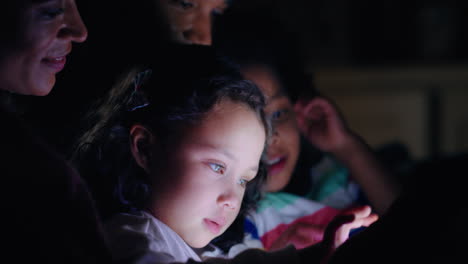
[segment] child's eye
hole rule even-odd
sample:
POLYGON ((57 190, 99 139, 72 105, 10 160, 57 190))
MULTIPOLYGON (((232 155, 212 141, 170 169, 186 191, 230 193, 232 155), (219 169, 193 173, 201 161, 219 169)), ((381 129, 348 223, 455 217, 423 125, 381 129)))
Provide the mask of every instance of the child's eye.
POLYGON ((240 186, 241 185, 244 189, 249 181, 244 179, 240 179, 238 182, 240 186))
POLYGON ((194 3, 190 1, 186 0, 172 0, 171 2, 184 10, 189 9, 194 7, 194 3))
POLYGON ((273 112, 271 116, 271 120, 275 122, 276 121, 282 121, 286 119, 289 115, 290 114, 290 110, 286 109, 284 109, 277 111, 273 112))
POLYGON ((40 16, 44 19, 50 20, 53 19, 58 16, 64 13, 65 11, 65 9, 63 8, 46 8, 40 11, 40 16))
POLYGON ((213 163, 209 163, 210 168, 215 172, 220 174, 224 174, 225 169, 224 166, 223 166, 219 164, 213 163))

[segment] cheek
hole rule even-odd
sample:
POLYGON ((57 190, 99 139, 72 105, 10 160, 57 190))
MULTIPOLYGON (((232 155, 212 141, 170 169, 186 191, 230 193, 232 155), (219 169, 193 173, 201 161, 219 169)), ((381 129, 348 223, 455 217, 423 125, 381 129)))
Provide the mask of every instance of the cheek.
POLYGON ((37 23, 37 25, 34 25, 28 28, 30 29, 25 33, 24 42, 24 49, 30 50, 30 53, 36 54, 36 56, 41 53, 43 53, 48 49, 53 46, 53 44, 59 33, 60 28, 61 24, 57 21, 52 23, 46 24, 37 23))
POLYGON ((46 57, 48 52, 53 48, 54 38, 51 37, 52 33, 43 32, 42 34, 38 33, 32 35, 28 42, 24 47, 22 51, 21 70, 23 78, 28 79, 27 87, 30 89, 29 94, 40 96, 48 94, 55 84, 56 73, 51 69, 42 64, 42 60, 46 57))
POLYGON ((278 131, 281 138, 281 142, 289 148, 297 148, 297 147, 299 143, 299 131, 294 121, 287 121, 289 122, 283 124, 278 127, 278 131))
POLYGON ((168 17, 169 23, 171 28, 178 31, 182 32, 191 28, 194 16, 191 14, 185 13, 178 11, 173 11, 169 10, 168 17))

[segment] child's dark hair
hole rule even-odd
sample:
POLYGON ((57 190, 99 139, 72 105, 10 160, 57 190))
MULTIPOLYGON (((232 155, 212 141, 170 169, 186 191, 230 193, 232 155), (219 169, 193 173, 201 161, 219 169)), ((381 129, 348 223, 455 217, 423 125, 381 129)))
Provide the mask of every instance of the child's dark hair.
MULTIPOLYGON (((268 136, 270 129, 263 112, 265 101, 261 91, 251 82, 243 79, 237 66, 220 56, 210 47, 190 45, 174 45, 163 57, 157 58, 157 62, 149 67, 152 71, 151 77, 135 92, 134 79, 141 70, 133 70, 116 84, 102 104, 96 109, 89 119, 95 125, 84 134, 79 141, 73 159, 83 177, 87 179, 95 195, 98 207, 105 218, 115 213, 144 209, 151 190, 147 174, 136 164, 130 151, 129 127, 137 123, 145 126, 156 134, 163 149, 170 151, 169 145, 184 135, 185 127, 197 124, 219 102, 225 99, 244 104, 254 111, 263 125, 268 136)), ((242 214, 260 199, 260 190, 264 177, 262 168, 255 179, 248 184, 241 208, 242 214)))
POLYGON ((280 83, 282 89, 292 102, 296 102, 299 98, 312 98, 317 96, 318 92, 314 85, 314 78, 312 73, 308 71, 308 67, 305 53, 297 34, 288 29, 279 19, 267 13, 250 12, 232 13, 230 9, 217 22, 215 26, 219 28, 215 33, 213 40, 216 47, 233 60, 242 68, 252 66, 261 66, 271 70, 280 83), (240 15, 243 19, 238 19, 240 15))

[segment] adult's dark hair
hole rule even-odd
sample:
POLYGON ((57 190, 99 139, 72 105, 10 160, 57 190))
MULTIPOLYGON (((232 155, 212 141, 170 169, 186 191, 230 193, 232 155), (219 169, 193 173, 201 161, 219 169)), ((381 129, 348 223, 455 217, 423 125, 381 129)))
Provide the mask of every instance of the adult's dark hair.
POLYGON ((21 30, 24 26, 21 22, 22 12, 31 1, 25 0, 6 0, 2 2, 2 8, 4 11, 0 18, 0 32, 2 32, 2 37, 0 40, 0 61, 5 56, 9 49, 13 48, 20 38, 20 35, 25 31, 21 30))
MULTIPOLYGON (((156 62, 141 69, 151 68, 152 72, 151 76, 140 89, 138 93, 134 93, 133 81, 140 70, 133 70, 117 83, 104 101, 89 118, 90 122, 95 123, 79 140, 74 160, 82 175, 89 180, 90 186, 94 189, 98 205, 102 212, 104 218, 118 212, 144 209, 151 190, 148 176, 135 162, 129 148, 129 128, 136 123, 147 126, 158 138, 164 151, 171 151, 170 147, 186 132, 186 128, 198 124, 217 103, 225 99, 244 104, 254 111, 263 125, 268 136, 269 127, 263 113, 264 98, 260 90, 251 82, 243 79, 236 66, 218 55, 211 47, 191 45, 174 45, 156 62), (143 94, 149 105, 139 108, 145 104, 137 94, 143 94)), ((259 173, 248 185, 241 209, 243 213, 260 198, 260 188, 264 177, 262 169, 259 173)))
POLYGON ((233 9, 227 11, 226 14, 219 18, 215 24, 216 28, 213 40, 214 45, 227 56, 243 67, 256 65, 266 67, 271 70, 280 83, 283 90, 293 102, 304 97, 311 98, 317 95, 318 92, 314 86, 313 81, 313 74, 308 71, 305 53, 301 46, 297 33, 290 30, 279 20, 267 12, 260 14, 256 11, 240 10, 233 9))

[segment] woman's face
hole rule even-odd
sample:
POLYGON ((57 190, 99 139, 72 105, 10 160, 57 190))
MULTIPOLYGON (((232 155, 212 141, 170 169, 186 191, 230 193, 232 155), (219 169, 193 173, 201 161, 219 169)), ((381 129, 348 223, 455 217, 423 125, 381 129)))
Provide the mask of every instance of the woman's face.
POLYGON ((164 152, 165 157, 162 163, 154 154, 153 164, 163 164, 150 169, 150 174, 154 176, 155 180, 152 199, 150 205, 153 214, 177 233, 192 247, 199 248, 207 245, 210 241, 224 232, 232 223, 238 214, 244 194, 247 182, 252 180, 257 175, 259 163, 266 139, 264 126, 255 113, 244 105, 227 100, 223 100, 215 106, 200 123, 190 128, 189 132, 184 134, 170 150, 164 152))
POLYGON ((55 83, 55 75, 64 68, 66 61, 66 56, 72 51, 72 42, 84 42, 87 36, 87 31, 79 14, 74 0, 44 0, 28 4, 20 14, 20 36, 18 41, 11 49, 6 51, 0 62, 0 81, 3 89, 16 93, 28 95, 47 95, 51 90, 55 83))
POLYGON ((300 133, 297 125, 292 103, 286 94, 282 91, 280 83, 273 72, 267 66, 259 65, 251 65, 253 66, 243 67, 242 71, 245 77, 255 83, 263 92, 267 100, 267 104, 264 110, 266 115, 271 121, 273 128, 273 133, 268 146, 266 163, 268 166, 267 191, 272 192, 279 191, 287 185, 292 175, 298 159, 300 148, 299 142, 300 140, 300 133))
POLYGON ((212 43, 212 26, 215 16, 222 14, 227 7, 226 0, 159 0, 162 8, 166 13, 173 38, 177 42, 190 44, 211 45, 212 43))

